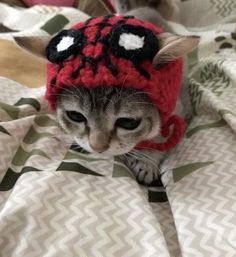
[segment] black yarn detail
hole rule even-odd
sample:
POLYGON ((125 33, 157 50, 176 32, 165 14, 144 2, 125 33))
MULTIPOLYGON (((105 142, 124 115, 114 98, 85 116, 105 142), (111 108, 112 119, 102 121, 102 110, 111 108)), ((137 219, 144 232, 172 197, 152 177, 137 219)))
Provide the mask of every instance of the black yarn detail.
POLYGON ((126 15, 122 17, 126 20, 130 18, 134 18, 134 16, 132 15, 126 15))
POLYGON ((107 67, 111 72, 113 76, 117 76, 118 74, 118 70, 116 66, 111 63, 109 58, 107 58, 107 62, 106 63, 107 67))
MULTIPOLYGON (((96 33, 94 40, 92 43, 97 43, 97 42, 101 35, 101 30, 98 30, 96 33)), ((100 29, 102 29, 101 27, 100 29)))
POLYGON ((102 29, 106 26, 107 26, 109 19, 115 15, 108 14, 110 15, 108 15, 104 16, 103 20, 98 24, 99 28, 96 33, 94 40, 94 43, 96 43, 99 39, 100 38, 102 29))
POLYGON ((58 73, 64 66, 63 63, 59 63, 58 73))
POLYGON ((72 29, 70 30, 64 30, 51 39, 46 49, 46 55, 49 61, 53 63, 58 63, 63 61, 69 57, 70 56, 77 53, 79 49, 87 44, 87 42, 86 38, 82 32, 81 30, 76 30, 72 29), (69 48, 62 51, 57 52, 57 46, 63 38, 68 36, 73 38, 74 39, 74 43, 69 48))
POLYGON ((98 40, 98 42, 101 42, 102 43, 104 47, 103 46, 103 50, 104 52, 104 48, 105 46, 108 50, 109 47, 109 44, 110 34, 106 35, 98 40))
MULTIPOLYGON (((50 82, 50 87, 53 87, 51 88, 55 87, 56 84, 57 76, 53 77, 53 78, 50 82)), ((57 73, 59 73, 62 68, 64 67, 63 63, 61 63, 58 65, 58 69, 57 73)))
POLYGON ((156 36, 152 31, 141 26, 137 26, 128 24, 123 24, 125 25, 117 25, 112 29, 110 39, 110 46, 112 51, 115 56, 120 57, 131 60, 139 61, 147 58, 152 59, 155 55, 159 49, 159 42, 156 36), (120 36, 124 33, 126 33, 136 35, 140 37, 144 37, 144 44, 142 48, 128 50, 121 46, 119 44, 120 36))
MULTIPOLYGON (((81 61, 78 67, 73 72, 71 75, 75 80, 79 76, 80 70, 85 67, 86 63, 90 64, 94 74, 96 74, 98 70, 98 66, 101 61, 104 61, 106 66, 114 76, 118 75, 118 67, 112 63, 110 57, 110 53, 119 58, 120 57, 130 60, 139 73, 149 80, 150 74, 142 67, 140 65, 140 61, 147 58, 152 59, 158 50, 159 48, 159 43, 157 38, 152 31, 141 26, 126 24, 126 20, 134 16, 124 16, 117 22, 115 26, 109 23, 109 19, 115 15, 106 15, 101 21, 96 24, 90 26, 96 26, 97 30, 93 41, 88 43, 96 46, 97 42, 104 44, 100 55, 95 58, 91 56, 84 55, 83 48, 88 44, 86 35, 86 28, 89 27, 91 22, 94 18, 88 19, 81 28, 78 29, 64 30, 55 36, 50 42, 46 50, 48 60, 59 64, 59 68, 58 73, 63 67, 63 61, 72 55, 72 58, 80 57, 81 61), (144 37, 144 44, 141 49, 127 50, 123 47, 119 45, 119 38, 122 33, 128 33, 144 37), (73 37, 74 41, 73 45, 63 51, 57 51, 57 46, 65 36, 73 37), (110 33, 103 36, 101 36, 101 30, 107 26, 112 26, 110 33)), ((51 87, 56 83, 56 77, 51 80, 51 87)))
POLYGON ((81 63, 80 64, 75 71, 71 74, 72 78, 76 79, 77 78, 79 74, 81 69, 85 66, 86 61, 86 57, 82 55, 80 56, 81 58, 81 63))
POLYGON ((120 20, 119 20, 116 25, 117 26, 125 24, 126 20, 124 19, 120 20))
POLYGON ((94 17, 90 17, 92 18, 87 19, 84 24, 83 28, 88 27, 86 26, 90 24, 88 23, 92 22, 90 21, 94 19, 94 17))
POLYGON ((85 61, 91 64, 92 69, 94 74, 98 73, 97 72, 97 60, 96 59, 89 56, 87 56, 86 58, 85 56, 85 61))
POLYGON ((102 53, 96 58, 94 58, 90 56, 85 56, 81 53, 80 58, 81 56, 81 63, 77 69, 72 74, 72 78, 75 78, 79 76, 79 73, 81 69, 85 67, 86 62, 91 64, 92 69, 94 74, 97 74, 98 64, 101 60, 104 60, 107 67, 111 72, 113 76, 117 76, 118 72, 118 70, 116 66, 112 64, 108 54, 109 44, 109 39, 110 35, 108 34, 101 38, 101 31, 108 23, 110 18, 114 16, 115 15, 108 15, 104 17, 104 19, 98 24, 98 30, 95 36, 94 41, 90 44, 96 45, 97 42, 102 42, 104 45, 102 51, 102 53))
POLYGON ((107 67, 111 72, 113 75, 113 76, 117 76, 118 74, 118 70, 116 66, 112 64, 108 54, 104 53, 103 56, 103 58, 107 67))
POLYGON ((90 22, 95 18, 93 17, 92 17, 88 19, 84 22, 83 26, 79 29, 82 33, 84 33, 84 30, 88 27, 90 22))
POLYGON ((54 88, 56 84, 56 80, 57 78, 55 75, 55 78, 54 76, 50 82, 50 87, 53 88, 54 88))
POLYGON ((139 73, 145 77, 146 79, 150 79, 150 74, 142 67, 138 65, 140 64, 136 64, 134 63, 135 68, 137 69, 139 73))
POLYGON ((100 23, 101 24, 107 25, 107 23, 108 23, 110 18, 114 16, 113 14, 107 14, 109 15, 105 15, 104 18, 100 23))

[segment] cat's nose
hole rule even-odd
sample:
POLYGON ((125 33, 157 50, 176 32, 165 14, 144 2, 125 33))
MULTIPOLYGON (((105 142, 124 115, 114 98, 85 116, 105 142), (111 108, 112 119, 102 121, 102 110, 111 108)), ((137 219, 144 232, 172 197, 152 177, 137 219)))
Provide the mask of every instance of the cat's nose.
POLYGON ((103 144, 91 143, 90 142, 90 147, 95 151, 99 153, 101 153, 107 150, 108 149, 108 145, 103 144))
POLYGON ((98 153, 101 153, 105 151, 109 148, 109 135, 107 133, 103 133, 98 131, 94 131, 90 133, 89 138, 89 143, 91 148, 98 153))

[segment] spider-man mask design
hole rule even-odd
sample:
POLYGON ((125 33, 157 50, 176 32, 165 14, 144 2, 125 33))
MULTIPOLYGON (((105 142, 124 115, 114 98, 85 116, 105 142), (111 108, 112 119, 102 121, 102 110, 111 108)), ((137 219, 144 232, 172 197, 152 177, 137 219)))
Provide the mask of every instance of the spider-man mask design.
POLYGON ((172 114, 175 107, 181 84, 182 70, 182 59, 177 59, 161 66, 157 68, 151 63, 159 48, 158 34, 163 30, 148 22, 139 20, 133 17, 109 15, 110 16, 91 18, 85 22, 81 22, 73 26, 71 29, 62 31, 52 38, 46 50, 46 54, 49 61, 47 68, 47 82, 46 97, 52 109, 55 110, 56 95, 62 87, 67 87, 74 86, 92 88, 102 86, 119 86, 130 87, 144 91, 159 110, 162 124, 162 128, 161 132, 163 136, 168 137, 167 141, 163 143, 156 143, 150 140, 140 143, 136 148, 150 148, 163 151, 175 146, 183 135, 184 129, 184 122, 182 118, 172 114), (169 135, 171 126, 171 135, 169 135))

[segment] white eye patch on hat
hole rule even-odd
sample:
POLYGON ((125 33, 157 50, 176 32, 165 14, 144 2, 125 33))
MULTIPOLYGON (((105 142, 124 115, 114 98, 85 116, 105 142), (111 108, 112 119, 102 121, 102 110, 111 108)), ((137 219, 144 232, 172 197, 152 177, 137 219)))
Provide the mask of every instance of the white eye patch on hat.
POLYGON ((136 63, 144 59, 152 59, 158 51, 159 45, 158 39, 154 33, 149 29, 139 26, 127 24, 118 25, 113 27, 110 34, 111 34, 109 41, 110 41, 110 47, 114 55, 118 57, 122 57, 126 59, 129 59, 136 62, 136 63))
POLYGON ((74 38, 70 36, 64 36, 64 38, 63 36, 61 40, 56 46, 58 52, 59 52, 67 50, 68 48, 74 44, 74 38))
POLYGON ((70 57, 70 56, 78 53, 79 49, 81 49, 86 43, 86 39, 83 34, 81 30, 77 30, 72 29, 68 30, 64 30, 58 33, 57 35, 52 38, 48 45, 46 49, 46 54, 49 61, 53 63, 57 63, 65 60, 70 57))
POLYGON ((127 50, 134 50, 142 48, 144 45, 144 41, 145 37, 143 36, 142 38, 141 36, 129 33, 122 33, 119 38, 119 40, 118 44, 123 47, 127 50))

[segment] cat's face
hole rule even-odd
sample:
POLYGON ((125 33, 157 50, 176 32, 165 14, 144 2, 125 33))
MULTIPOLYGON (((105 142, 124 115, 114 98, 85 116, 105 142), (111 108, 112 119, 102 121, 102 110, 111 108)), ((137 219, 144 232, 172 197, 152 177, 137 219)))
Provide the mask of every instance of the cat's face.
POLYGON ((74 138, 77 144, 87 151, 91 153, 101 154, 107 156, 111 156, 120 155, 128 152, 134 148, 141 141, 152 138, 160 132, 160 120, 158 110, 151 102, 147 96, 142 91, 120 87, 98 87, 95 89, 88 89, 80 87, 68 87, 61 90, 58 95, 56 107, 58 120, 61 126, 67 134, 74 138))
MULTIPOLYGON (((157 109, 143 92, 122 87, 112 87, 110 88, 101 86, 96 89, 86 89, 82 87, 66 87, 60 91, 57 97, 56 107, 58 120, 64 130, 83 148, 89 152, 94 153, 101 153, 105 155, 120 155, 128 152, 134 148, 139 142, 152 138, 158 134, 160 130, 160 117, 157 109)), ((152 61, 153 67, 159 68, 160 66, 179 58, 190 51, 197 46, 200 38, 193 36, 182 36, 164 32, 155 36, 158 38, 158 49, 152 61)), ((52 39, 48 36, 44 37, 14 37, 17 44, 32 53, 47 60, 45 49, 48 49, 49 43, 52 39)), ((78 42, 78 45, 74 44, 76 50, 80 45, 78 42)))

